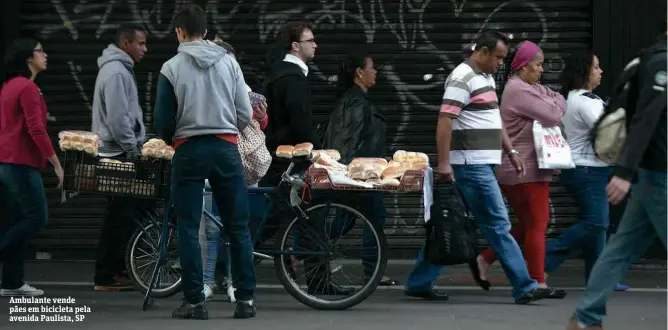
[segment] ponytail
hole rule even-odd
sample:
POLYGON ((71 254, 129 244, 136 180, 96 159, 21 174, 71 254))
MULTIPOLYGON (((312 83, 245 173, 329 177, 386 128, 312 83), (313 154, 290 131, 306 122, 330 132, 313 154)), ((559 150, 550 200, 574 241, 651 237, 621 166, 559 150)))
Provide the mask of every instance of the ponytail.
POLYGON ((343 62, 339 65, 339 72, 337 76, 337 88, 336 97, 339 98, 349 89, 355 85, 355 73, 358 68, 362 69, 365 65, 366 59, 370 56, 365 53, 354 53, 347 55, 343 62))

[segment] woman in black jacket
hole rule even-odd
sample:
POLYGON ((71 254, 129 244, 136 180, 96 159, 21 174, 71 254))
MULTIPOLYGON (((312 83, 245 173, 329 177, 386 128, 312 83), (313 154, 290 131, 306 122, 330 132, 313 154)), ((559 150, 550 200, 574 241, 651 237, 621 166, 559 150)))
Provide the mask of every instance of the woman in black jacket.
MULTIPOLYGON (((338 150, 341 156, 340 163, 347 164, 353 159, 359 157, 385 157, 386 119, 376 109, 368 98, 367 93, 368 89, 375 85, 376 75, 373 59, 367 54, 349 54, 341 64, 338 79, 337 103, 331 115, 323 137, 324 148, 338 150)), ((387 216, 383 200, 383 194, 379 192, 369 192, 359 196, 355 203, 359 211, 372 221, 383 227, 387 216)), ((366 276, 372 276, 369 272, 373 272, 375 260, 363 260, 366 276)), ((388 277, 384 276, 379 285, 395 285, 400 284, 388 277)), ((372 240, 365 237, 369 234, 364 232, 363 245, 372 244, 372 240)))

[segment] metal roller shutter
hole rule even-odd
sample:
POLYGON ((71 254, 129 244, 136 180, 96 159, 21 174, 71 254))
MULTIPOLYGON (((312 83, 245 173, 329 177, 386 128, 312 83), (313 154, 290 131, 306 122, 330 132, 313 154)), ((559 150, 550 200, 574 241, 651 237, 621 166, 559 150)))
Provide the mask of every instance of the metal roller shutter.
MULTIPOLYGON (((465 57, 462 50, 482 29, 494 29, 513 34, 516 39, 529 39, 540 44, 547 55, 543 82, 554 86, 565 55, 574 50, 591 47, 591 2, 582 0, 542 1, 392 0, 350 1, 215 1, 195 1, 207 10, 210 25, 209 38, 218 33, 234 45, 249 85, 257 89, 265 73, 263 62, 266 46, 280 25, 289 20, 305 18, 316 23, 317 54, 309 75, 314 87, 316 122, 325 120, 334 100, 334 80, 339 61, 346 52, 365 47, 372 55, 379 71, 377 85, 369 93, 375 104, 389 117, 387 156, 399 149, 422 151, 434 156, 436 114, 443 90, 444 77, 465 57)), ((170 27, 171 17, 183 1, 23 0, 21 14, 21 33, 35 35, 42 39, 49 58, 49 70, 37 78, 55 121, 48 124, 54 143, 59 131, 65 129, 89 129, 93 87, 97 70, 96 60, 113 35, 118 23, 131 22, 143 24, 149 29, 148 54, 135 68, 141 103, 150 124, 155 82, 161 65, 176 52, 177 43, 170 27)), ((47 174, 50 223, 34 242, 39 251, 52 251, 55 258, 93 256, 105 203, 104 198, 79 196, 62 205, 52 175, 47 174)), ((422 207, 419 195, 387 196, 388 212, 387 231, 392 249, 410 259, 421 244, 422 207)), ((576 220, 574 203, 555 182, 551 196, 552 215, 549 235, 554 235, 576 220)))

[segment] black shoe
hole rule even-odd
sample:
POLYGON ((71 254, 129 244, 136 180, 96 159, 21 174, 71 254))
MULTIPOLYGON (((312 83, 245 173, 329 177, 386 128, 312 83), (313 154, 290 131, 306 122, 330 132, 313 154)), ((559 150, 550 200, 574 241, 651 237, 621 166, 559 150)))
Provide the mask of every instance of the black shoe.
POLYGON ((237 301, 235 310, 234 314, 234 318, 241 319, 251 318, 256 316, 257 312, 257 307, 252 299, 251 301, 237 301))
POLYGON ((332 282, 330 282, 324 285, 312 285, 307 288, 307 293, 314 295, 318 294, 319 295, 338 295, 345 296, 350 295, 356 292, 356 288, 349 288, 340 286, 332 282))
POLYGON ((201 302, 197 304, 191 304, 184 300, 181 306, 173 311, 172 318, 179 319, 189 319, 208 320, 208 312, 205 302, 201 302))
POLYGON ((546 299, 564 299, 567 294, 565 290, 558 290, 551 287, 548 287, 545 289, 549 290, 549 293, 546 299))
POLYGON ((486 280, 484 280, 479 276, 481 276, 480 271, 478 267, 477 259, 473 258, 475 259, 469 261, 468 265, 473 277, 476 284, 486 291, 490 291, 489 290, 491 286, 490 282, 486 280))
POLYGON ((517 299, 515 301, 516 304, 527 304, 531 302, 547 298, 549 298, 552 291, 550 288, 536 288, 524 294, 524 295, 517 299))
POLYGON ((449 298, 448 294, 442 293, 440 293, 433 289, 429 289, 431 290, 421 291, 410 291, 406 290, 404 291, 404 295, 411 297, 421 298, 426 300, 430 300, 447 301, 449 298))

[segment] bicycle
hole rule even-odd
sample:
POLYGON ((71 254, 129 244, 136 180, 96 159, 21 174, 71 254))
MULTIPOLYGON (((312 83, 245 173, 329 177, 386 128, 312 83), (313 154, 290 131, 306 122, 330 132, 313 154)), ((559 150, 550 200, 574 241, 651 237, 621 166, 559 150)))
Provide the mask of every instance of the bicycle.
MULTIPOLYGON (((253 254, 259 259, 272 260, 280 282, 289 294, 305 305, 315 309, 328 310, 344 310, 361 303, 375 291, 381 280, 387 265, 387 243, 383 230, 352 207, 336 202, 337 200, 348 201, 351 196, 351 192, 322 191, 322 196, 316 196, 319 201, 304 209, 301 204, 290 200, 290 194, 294 195, 296 191, 311 190, 311 184, 291 175, 296 164, 311 163, 310 157, 300 157, 292 160, 286 171, 282 174, 281 181, 276 187, 248 187, 249 197, 257 203, 263 199, 266 205, 252 205, 251 210, 265 209, 256 234, 252 238, 253 246, 256 246, 273 208, 280 203, 287 203, 293 215, 289 222, 283 223, 278 231, 274 249, 256 249, 253 254), (361 236, 367 239, 366 250, 371 244, 377 253, 374 257, 361 252, 362 257, 368 258, 363 262, 343 264, 333 269, 330 264, 331 258, 345 255, 328 244, 335 240, 337 244, 346 235, 357 232, 352 230, 360 226, 355 224, 362 224, 361 236), (361 277, 361 281, 345 286, 339 285, 344 268, 354 267, 355 264, 366 264, 366 274, 361 277), (302 274, 294 269, 292 262, 296 260, 301 261, 307 273, 305 286, 297 283, 297 277, 302 274), (317 293, 326 296, 344 296, 336 300, 328 300, 315 296, 317 293), (325 226, 324 230, 314 229, 321 221, 325 226), (316 242, 307 234, 314 234, 315 238, 326 242, 316 242), (316 249, 318 251, 301 251, 303 247, 316 249), (336 229, 336 234, 331 233, 326 229, 336 229), (374 268, 368 275, 370 267, 374 268), (318 215, 325 215, 322 219, 318 215)), ((138 231, 129 244, 127 251, 128 269, 137 286, 144 294, 143 311, 154 302, 153 298, 167 297, 177 293, 180 289, 180 278, 162 288, 156 286, 161 283, 161 274, 165 266, 175 268, 174 255, 168 251, 169 243, 173 241, 176 225, 170 220, 169 211, 173 205, 164 212, 157 245, 153 245, 154 239, 146 240, 156 248, 151 255, 156 261, 148 284, 136 273, 137 265, 134 255, 141 235, 149 235, 149 230, 138 231)), ((205 209, 204 216, 224 231, 223 224, 205 209)), ((344 242, 353 241, 354 237, 345 237, 344 242)), ((361 251, 353 251, 351 256, 359 256, 361 251)), ((149 223, 146 227, 157 228, 154 223, 149 223)))

